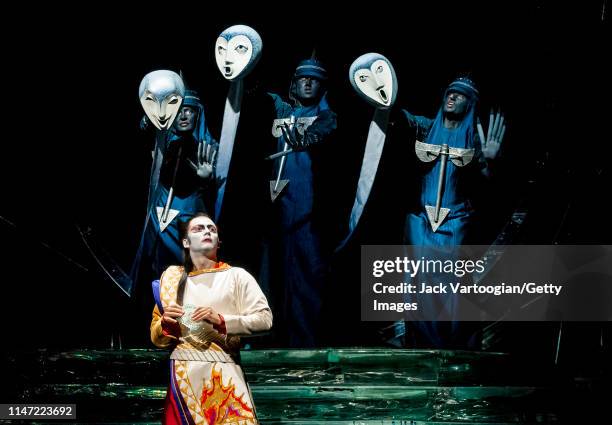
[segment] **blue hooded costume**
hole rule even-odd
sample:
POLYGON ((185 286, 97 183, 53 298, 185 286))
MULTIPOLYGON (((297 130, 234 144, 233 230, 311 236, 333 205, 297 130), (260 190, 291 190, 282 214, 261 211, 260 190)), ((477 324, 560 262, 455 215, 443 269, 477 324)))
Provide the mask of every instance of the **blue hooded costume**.
MULTIPOLYGON (((454 248, 464 243, 473 213, 473 209, 470 201, 470 186, 474 184, 473 175, 486 165, 481 153, 480 143, 476 130, 476 108, 478 100, 478 91, 469 79, 459 78, 450 84, 444 94, 444 100, 450 92, 457 92, 466 96, 468 104, 459 126, 451 129, 444 127, 444 106, 440 107, 434 120, 419 116, 415 116, 404 110, 402 111, 410 126, 416 128, 417 140, 428 144, 440 146, 446 144, 449 148, 474 149, 474 158, 466 166, 460 167, 449 160, 446 165, 441 202, 441 207, 451 210, 434 232, 424 206, 435 206, 437 201, 438 184, 442 163, 440 159, 426 163, 420 163, 421 171, 420 200, 406 216, 404 238, 405 245, 413 245, 411 256, 415 258, 424 257, 428 259, 451 260, 457 259, 457 252, 454 248)), ((464 345, 466 342, 459 332, 458 322, 451 320, 457 316, 457 297, 451 295, 444 298, 443 304, 436 303, 432 297, 417 297, 421 309, 425 311, 445 311, 441 316, 452 318, 447 322, 418 322, 414 323, 430 346, 439 348, 464 345)), ((417 281, 434 283, 445 280, 452 281, 452 275, 435 275, 431 274, 419 275, 417 281)))
POLYGON ((441 206, 450 209, 450 213, 435 232, 431 228, 425 209, 426 205, 436 206, 438 182, 442 161, 438 160, 423 166, 420 196, 420 204, 417 211, 412 211, 407 217, 406 222, 405 243, 412 245, 427 245, 436 246, 459 245, 464 242, 469 218, 473 212, 469 198, 469 190, 461 176, 470 173, 474 166, 479 167, 484 166, 480 153, 480 142, 475 131, 476 109, 478 98, 478 92, 471 81, 462 78, 451 83, 445 92, 444 99, 451 92, 459 92, 467 97, 468 103, 465 113, 459 126, 453 129, 444 128, 443 105, 433 120, 418 116, 414 116, 407 111, 403 110, 405 116, 411 126, 417 128, 417 137, 428 144, 441 145, 446 144, 451 148, 472 149, 476 151, 475 159, 465 167, 458 167, 451 161, 447 161, 441 206))
MULTIPOLYGON (((274 102, 277 119, 290 118, 316 117, 312 124, 306 128, 305 132, 315 135, 318 146, 287 155, 283 172, 281 178, 290 181, 276 200, 280 225, 278 255, 273 264, 274 268, 282 268, 280 278, 284 294, 283 311, 290 345, 296 347, 311 347, 315 345, 315 330, 321 307, 321 296, 327 265, 322 252, 320 236, 315 218, 316 190, 316 170, 313 150, 318 149, 336 128, 336 115, 329 107, 325 93, 317 103, 307 106, 301 106, 295 99, 296 80, 301 77, 311 77, 323 82, 327 79, 327 72, 317 60, 309 59, 300 62, 292 80, 289 97, 293 104, 286 103, 279 95, 269 93, 274 102)), ((286 141, 282 136, 277 139, 277 151, 283 150, 286 141)), ((281 159, 276 159, 273 176, 276 177, 281 159)))
POLYGON ((189 164, 189 160, 197 164, 198 143, 203 142, 217 146, 217 142, 213 139, 207 127, 205 117, 204 108, 196 92, 192 90, 187 90, 182 106, 189 106, 195 109, 196 117, 193 132, 181 135, 174 127, 168 132, 166 149, 160 174, 160 181, 157 192, 153 196, 153 207, 148 213, 150 217, 147 227, 144 231, 136 258, 132 270, 132 279, 136 279, 143 259, 149 260, 153 277, 159 277, 168 266, 183 263, 183 249, 180 237, 180 224, 186 222, 198 212, 208 211, 206 199, 214 195, 205 196, 204 188, 208 182, 200 178, 189 164), (169 208, 180 211, 176 218, 170 222, 163 232, 161 232, 156 207, 164 207, 168 199, 170 186, 174 188, 173 200, 169 208))

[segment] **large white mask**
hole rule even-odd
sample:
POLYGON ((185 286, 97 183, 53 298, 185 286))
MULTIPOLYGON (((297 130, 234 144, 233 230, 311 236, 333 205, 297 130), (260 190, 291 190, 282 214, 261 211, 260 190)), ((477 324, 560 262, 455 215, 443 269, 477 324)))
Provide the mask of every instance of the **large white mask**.
POLYGON ((139 97, 143 108, 147 116, 156 128, 160 130, 166 130, 171 127, 177 115, 183 100, 185 93, 185 88, 182 80, 179 75, 172 71, 166 70, 158 70, 150 73, 145 76, 141 82, 139 89, 139 97))
POLYGON ((261 56, 262 46, 262 40, 258 33, 250 27, 243 25, 235 25, 224 30, 218 38, 215 44, 215 57, 217 65, 222 74, 226 79, 231 80, 245 77, 253 68, 261 56))
POLYGON ((349 80, 353 87, 361 97, 374 106, 378 108, 385 109, 389 108, 394 104, 397 94, 398 87, 396 75, 392 65, 386 57, 376 53, 368 53, 359 57, 351 64, 349 72, 349 80))

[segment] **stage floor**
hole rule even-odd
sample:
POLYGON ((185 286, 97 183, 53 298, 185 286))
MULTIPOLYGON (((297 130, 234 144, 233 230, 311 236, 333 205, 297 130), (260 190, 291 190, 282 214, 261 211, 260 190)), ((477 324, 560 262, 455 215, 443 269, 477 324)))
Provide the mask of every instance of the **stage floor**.
MULTIPOLYGON (((347 349, 289 350, 263 350, 243 351, 241 361, 252 391, 260 421, 265 424, 448 424, 559 423, 566 402, 576 395, 572 386, 555 377, 551 370, 544 370, 502 353, 432 350, 371 349, 352 348, 347 349)), ((5 402, 36 403, 77 403, 77 421, 68 423, 140 424, 159 423, 168 380, 168 351, 151 349, 54 351, 42 349, 10 353, 8 358, 10 390, 5 402)))

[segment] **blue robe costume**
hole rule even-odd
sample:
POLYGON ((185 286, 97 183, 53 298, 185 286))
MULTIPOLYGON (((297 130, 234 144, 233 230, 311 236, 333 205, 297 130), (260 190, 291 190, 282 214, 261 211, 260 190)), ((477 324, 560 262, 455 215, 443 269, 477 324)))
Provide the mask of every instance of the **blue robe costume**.
POLYGON ((201 179, 189 164, 189 160, 197 164, 198 143, 202 142, 211 144, 217 149, 217 143, 212 137, 207 127, 205 117, 204 108, 196 92, 191 90, 187 90, 182 106, 190 106, 196 110, 196 121, 192 132, 185 134, 176 131, 174 126, 168 134, 166 150, 164 155, 157 192, 153 194, 153 206, 149 212, 149 222, 143 233, 140 246, 132 270, 132 279, 137 278, 141 268, 150 266, 150 270, 141 270, 148 275, 151 271, 151 276, 142 276, 142 278, 159 277, 169 265, 183 264, 183 249, 180 237, 180 226, 186 222, 198 212, 205 212, 210 209, 210 201, 206 198, 210 198, 214 195, 207 196, 206 189, 207 184, 212 188, 212 179, 206 180, 201 179), (168 199, 170 186, 174 188, 174 194, 170 208, 181 211, 177 216, 161 233, 156 207, 164 207, 168 199), (178 160, 178 166, 175 178, 174 174, 178 160))
MULTIPOLYGON (((420 197, 405 219, 404 244, 414 246, 409 256, 419 259, 423 256, 428 259, 451 260, 458 259, 454 247, 463 244, 468 233, 471 218, 474 212, 470 200, 470 191, 475 184, 477 174, 486 164, 483 159, 475 124, 478 93, 472 82, 466 79, 459 79, 450 84, 445 93, 444 98, 452 91, 458 92, 467 96, 468 104, 463 118, 458 128, 450 129, 444 127, 443 105, 439 110, 434 120, 413 115, 406 111, 402 111, 410 126, 416 129, 417 140, 430 144, 440 145, 446 144, 451 148, 474 149, 474 157, 470 163, 463 167, 456 166, 452 161, 447 160, 441 204, 442 208, 449 208, 450 212, 434 233, 425 209, 426 204, 435 207, 438 190, 438 183, 442 162, 439 157, 436 161, 418 164, 421 171, 420 197)), ((415 326, 419 329, 429 345, 437 348, 459 346, 465 343, 458 331, 458 321, 448 322, 415 322, 415 326)), ((421 310, 438 311, 444 310, 447 317, 456 317, 457 296, 446 296, 442 305, 433 305, 434 297, 427 296, 417 297, 421 310)), ((451 276, 443 274, 437 275, 430 273, 423 276, 417 276, 417 282, 423 281, 433 283, 444 281, 453 281, 451 276)))
MULTIPOLYGON (((317 104, 306 106, 299 106, 295 101, 293 106, 285 101, 278 95, 270 93, 274 103, 277 118, 318 117, 305 131, 317 135, 318 145, 303 151, 292 153, 286 156, 285 167, 281 177, 290 181, 276 200, 280 230, 277 234, 277 255, 273 257, 272 267, 280 269, 280 279, 282 287, 275 290, 284 292, 283 313, 289 345, 295 347, 314 347, 317 322, 321 309, 321 298, 327 267, 317 223, 317 168, 316 151, 322 144, 329 143, 329 136, 336 128, 336 115, 330 108, 324 94, 317 104)), ((323 79, 320 63, 314 59, 300 62, 290 89, 290 99, 293 100, 294 82, 298 77, 307 76, 323 79)), ((277 139, 277 151, 283 150, 286 141, 282 136, 277 139)), ((274 167, 273 178, 277 175, 280 159, 276 159, 274 167)))

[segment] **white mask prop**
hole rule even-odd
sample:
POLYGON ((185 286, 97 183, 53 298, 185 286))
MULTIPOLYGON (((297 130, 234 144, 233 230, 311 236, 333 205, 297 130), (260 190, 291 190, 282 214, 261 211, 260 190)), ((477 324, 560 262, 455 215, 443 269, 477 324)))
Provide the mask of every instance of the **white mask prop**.
POLYGON ((385 56, 375 53, 369 53, 361 56, 352 63, 349 70, 349 79, 351 84, 360 97, 376 108, 370 125, 355 198, 349 221, 349 233, 336 249, 338 251, 343 248, 350 239, 358 223, 369 197, 377 171, 385 142, 390 110, 395 102, 398 90, 396 75, 392 65, 385 56))
POLYGON ((168 130, 172 125, 178 113, 185 94, 185 89, 184 84, 179 75, 172 71, 166 70, 159 70, 151 72, 144 77, 140 84, 139 91, 139 96, 141 104, 148 118, 158 130, 168 130))
POLYGON ((218 38, 215 44, 215 57, 217 65, 223 76, 229 81, 245 77, 254 67, 260 58, 262 49, 262 41, 258 33, 250 27, 243 25, 235 25, 224 30, 218 38))
POLYGON ((357 58, 352 64, 349 71, 349 80, 353 87, 361 97, 374 106, 378 108, 389 108, 394 104, 397 94, 397 78, 393 67, 386 57, 376 53, 368 53, 357 58))
POLYGON ((216 169, 216 176, 218 184, 215 206, 215 221, 219 221, 230 166, 234 143, 240 116, 240 110, 243 91, 243 78, 250 73, 257 63, 261 55, 262 49, 262 41, 260 36, 253 28, 243 25, 235 25, 224 30, 219 36, 215 44, 215 57, 217 65, 223 77, 230 81, 230 87, 226 100, 219 146, 216 169))
MULTIPOLYGON (((160 174, 166 147, 166 134, 173 124, 181 106, 185 93, 185 87, 181 77, 173 71, 165 70, 158 70, 148 73, 142 80, 139 87, 139 96, 141 104, 148 118, 157 129, 156 141, 153 156, 153 160, 149 183, 149 189, 147 207, 147 215, 145 221, 145 233, 149 224, 151 214, 158 191, 160 174)), ((165 214, 160 213, 161 208, 157 208, 157 217, 165 216, 164 220, 159 220, 159 229, 162 233, 168 224, 178 213, 174 214, 170 220, 168 216, 168 208, 164 208, 165 214)), ((172 187, 166 205, 170 205, 172 198, 172 187)), ((138 250, 137 259, 142 255, 142 249, 138 250)))

